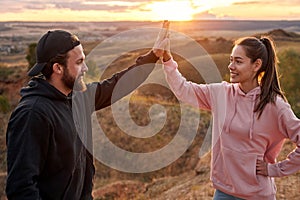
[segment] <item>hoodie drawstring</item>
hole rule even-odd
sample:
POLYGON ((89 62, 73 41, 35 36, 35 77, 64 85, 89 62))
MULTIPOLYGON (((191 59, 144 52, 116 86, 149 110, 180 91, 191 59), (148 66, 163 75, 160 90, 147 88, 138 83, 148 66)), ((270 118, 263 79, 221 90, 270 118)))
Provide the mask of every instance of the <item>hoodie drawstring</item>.
MULTIPOLYGON (((230 131, 230 127, 234 117, 236 113, 237 105, 237 95, 238 95, 236 91, 235 94, 232 95, 236 97, 232 98, 234 99, 233 105, 234 103, 233 112, 229 121, 228 122, 228 126, 226 128, 226 133, 229 133, 230 131)), ((229 115, 229 111, 227 114, 229 115)))
MULTIPOLYGON (((254 127, 255 115, 254 111, 255 107, 256 98, 259 92, 259 90, 255 90, 253 96, 252 94, 251 105, 251 110, 250 125, 249 135, 250 141, 253 137, 253 131, 254 127)), ((237 107, 238 95, 239 95, 237 91, 233 94, 234 96, 234 100, 233 105, 234 103, 233 109, 233 113, 231 113, 230 112, 231 116, 229 115, 229 111, 227 114, 230 120, 228 122, 228 126, 226 128, 226 133, 229 133, 230 131, 230 127, 235 115, 237 111, 237 107)))
POLYGON ((252 139, 253 135, 254 121, 255 115, 254 111, 255 107, 256 97, 258 92, 257 89, 252 97, 252 106, 251 110, 252 110, 251 116, 250 129, 249 134, 249 138, 252 139))

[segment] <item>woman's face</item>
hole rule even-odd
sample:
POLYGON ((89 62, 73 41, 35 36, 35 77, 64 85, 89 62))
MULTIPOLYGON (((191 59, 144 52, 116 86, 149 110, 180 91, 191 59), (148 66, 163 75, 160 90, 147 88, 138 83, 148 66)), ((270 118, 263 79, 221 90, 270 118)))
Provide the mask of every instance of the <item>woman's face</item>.
POLYGON ((257 64, 256 62, 252 63, 250 58, 246 56, 246 53, 243 46, 239 45, 235 45, 232 51, 230 58, 230 63, 228 67, 230 71, 230 82, 235 83, 240 83, 240 85, 246 85, 251 86, 251 85, 255 87, 258 85, 257 81, 256 74, 259 68, 258 69, 257 64))

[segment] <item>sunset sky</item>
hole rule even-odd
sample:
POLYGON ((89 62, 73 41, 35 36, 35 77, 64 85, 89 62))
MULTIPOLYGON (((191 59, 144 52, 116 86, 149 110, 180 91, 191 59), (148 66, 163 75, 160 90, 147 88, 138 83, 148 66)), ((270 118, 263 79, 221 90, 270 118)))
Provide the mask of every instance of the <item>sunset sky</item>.
POLYGON ((300 20, 300 0, 262 0, 258 1, 254 0, 149 0, 129 0, 125 1, 91 0, 5 0, 1 0, 0 13, 0 21, 125 21, 129 20, 140 21, 155 21, 164 19, 173 20, 213 19, 243 19, 250 20, 254 19, 263 20, 300 20))

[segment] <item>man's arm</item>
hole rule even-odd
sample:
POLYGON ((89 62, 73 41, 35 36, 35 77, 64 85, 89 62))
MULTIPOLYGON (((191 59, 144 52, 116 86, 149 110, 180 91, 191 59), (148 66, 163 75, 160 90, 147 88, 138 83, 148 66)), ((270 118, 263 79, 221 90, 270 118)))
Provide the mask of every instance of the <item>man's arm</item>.
POLYGON ((137 58, 136 63, 127 69, 115 74, 110 78, 103 81, 97 84, 96 92, 95 97, 95 109, 98 110, 108 106, 130 93, 145 81, 154 68, 155 64, 159 58, 151 51, 145 55, 141 56, 137 58), (118 86, 117 92, 113 90, 122 76, 124 78, 118 86), (126 73, 126 77, 124 76, 126 73), (113 94, 114 91, 114 96, 113 94))

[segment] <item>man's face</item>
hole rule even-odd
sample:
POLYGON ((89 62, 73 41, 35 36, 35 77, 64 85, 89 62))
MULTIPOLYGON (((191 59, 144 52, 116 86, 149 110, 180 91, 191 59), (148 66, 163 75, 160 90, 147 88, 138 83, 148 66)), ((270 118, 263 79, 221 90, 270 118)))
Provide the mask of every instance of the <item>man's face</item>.
POLYGON ((62 81, 69 89, 77 91, 85 91, 86 89, 86 85, 84 82, 83 77, 85 73, 88 69, 84 61, 85 59, 85 54, 84 56, 82 45, 78 45, 73 49, 68 52, 68 54, 67 67, 64 69, 63 74, 62 81))

